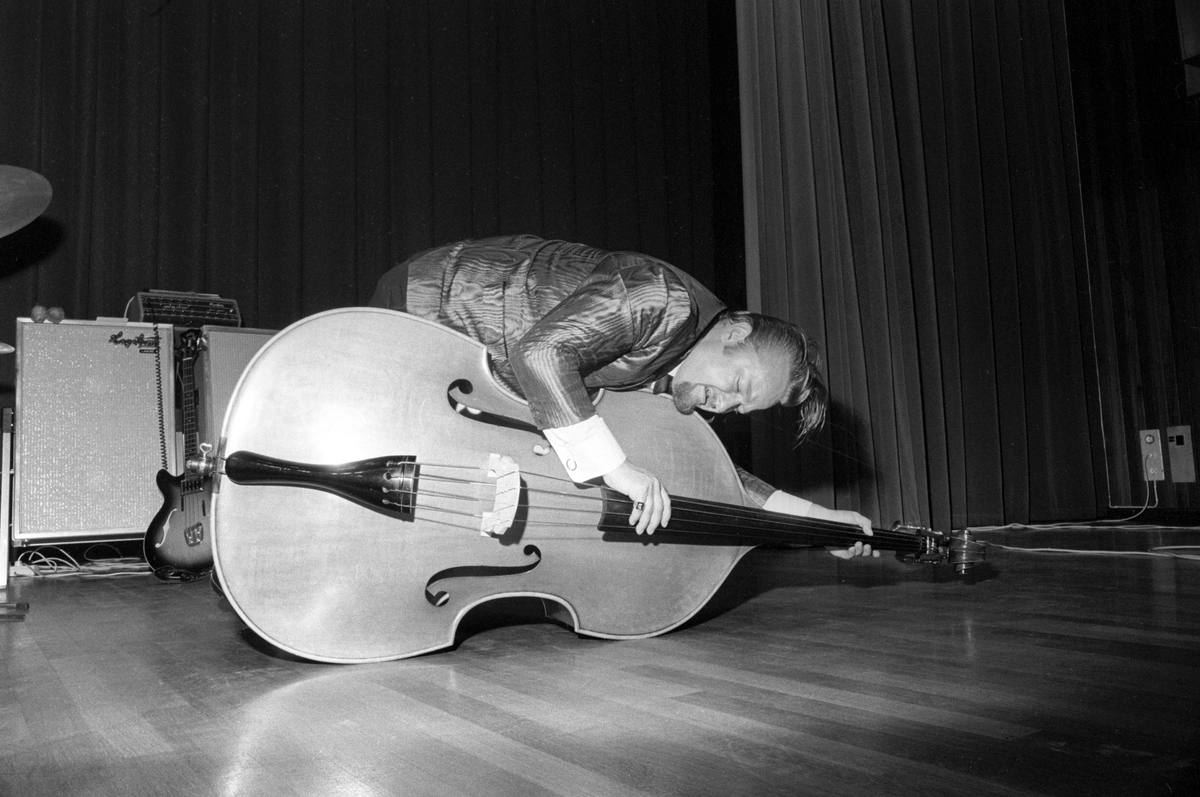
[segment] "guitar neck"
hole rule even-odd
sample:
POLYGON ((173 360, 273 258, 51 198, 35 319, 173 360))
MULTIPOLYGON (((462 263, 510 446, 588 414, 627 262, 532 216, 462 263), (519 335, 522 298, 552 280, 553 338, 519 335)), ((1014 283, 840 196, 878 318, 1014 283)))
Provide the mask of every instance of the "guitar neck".
POLYGON ((185 457, 189 459, 194 458, 198 452, 198 427, 196 415, 196 403, 194 374, 195 356, 185 355, 179 365, 182 390, 182 419, 185 457))
MULTIPOLYGON (((812 518, 793 516, 764 510, 756 507, 745 507, 672 496, 670 525, 655 532, 654 541, 726 545, 793 544, 838 547, 846 547, 860 541, 882 550, 918 553, 925 548, 923 541, 914 534, 877 529, 868 537, 859 526, 812 518)), ((628 522, 633 502, 617 492, 604 488, 604 510, 599 529, 605 532, 628 533, 634 531, 628 522)))
MULTIPOLYGON (((197 395, 195 387, 195 366, 199 352, 205 347, 200 330, 190 329, 183 332, 176 346, 176 354, 178 362, 177 370, 182 392, 181 401, 182 429, 184 440, 184 451, 185 463, 196 459, 199 451, 197 412, 197 395)), ((188 476, 189 481, 196 481, 192 476, 188 476)))

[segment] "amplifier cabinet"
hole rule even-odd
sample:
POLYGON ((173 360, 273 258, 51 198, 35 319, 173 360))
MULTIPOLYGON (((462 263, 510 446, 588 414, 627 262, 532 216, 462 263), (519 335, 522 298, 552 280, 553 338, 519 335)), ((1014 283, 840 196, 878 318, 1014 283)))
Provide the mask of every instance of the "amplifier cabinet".
POLYGON ((17 320, 16 351, 16 408, 13 439, 14 472, 12 537, 15 545, 142 538, 164 499, 154 480, 160 468, 176 471, 174 346, 172 325, 110 321, 64 321, 60 324, 36 323, 25 317, 17 320))
POLYGON ((257 352, 277 332, 269 330, 246 328, 234 328, 213 325, 201 327, 204 346, 197 360, 198 374, 198 417, 197 421, 199 442, 212 444, 214 454, 217 449, 226 411, 235 388, 245 368, 257 352))
POLYGON ((0 543, 0 588, 6 588, 9 575, 9 547, 11 536, 10 516, 11 504, 12 463, 11 457, 13 416, 13 408, 5 407, 0 410, 0 478, 0 529, 3 539, 0 543))

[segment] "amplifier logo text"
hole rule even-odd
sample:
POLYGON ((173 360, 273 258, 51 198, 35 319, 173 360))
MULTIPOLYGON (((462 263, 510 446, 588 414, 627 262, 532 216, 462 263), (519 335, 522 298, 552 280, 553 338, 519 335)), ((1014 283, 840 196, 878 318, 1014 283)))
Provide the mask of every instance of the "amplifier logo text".
POLYGON ((135 337, 125 338, 123 331, 119 331, 110 336, 109 342, 116 346, 123 346, 127 349, 132 347, 137 346, 140 353, 156 353, 159 349, 161 336, 156 333, 148 338, 144 333, 140 333, 135 337))

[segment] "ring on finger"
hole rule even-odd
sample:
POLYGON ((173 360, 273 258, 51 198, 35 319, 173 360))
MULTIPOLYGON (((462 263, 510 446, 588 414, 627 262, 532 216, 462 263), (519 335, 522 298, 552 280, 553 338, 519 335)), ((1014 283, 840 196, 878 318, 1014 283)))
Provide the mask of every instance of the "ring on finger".
POLYGON ((643 510, 645 505, 644 502, 637 502, 634 508, 637 510, 643 510))

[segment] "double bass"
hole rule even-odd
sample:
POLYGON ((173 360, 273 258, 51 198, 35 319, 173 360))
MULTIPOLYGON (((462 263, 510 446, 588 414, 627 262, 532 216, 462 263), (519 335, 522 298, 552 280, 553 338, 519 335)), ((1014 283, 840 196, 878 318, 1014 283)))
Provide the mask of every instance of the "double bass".
POLYGON ((656 473, 672 495, 672 523, 651 535, 637 535, 628 523, 629 499, 608 489, 572 483, 530 417, 526 403, 491 377, 485 347, 454 331, 398 311, 352 307, 311 316, 278 333, 248 364, 231 398, 218 450, 213 460, 212 538, 216 574, 230 604, 254 632, 281 650, 318 662, 383 662, 451 647, 458 623, 474 606, 509 595, 541 597, 582 635, 618 639, 656 636, 679 626, 703 608, 741 557, 759 543, 788 542, 844 546, 859 540, 921 560, 950 560, 961 570, 983 555, 980 545, 961 532, 950 535, 925 529, 878 531, 869 539, 857 527, 761 511, 751 503, 724 448, 706 423, 648 392, 602 393, 595 406, 632 460, 656 473))

